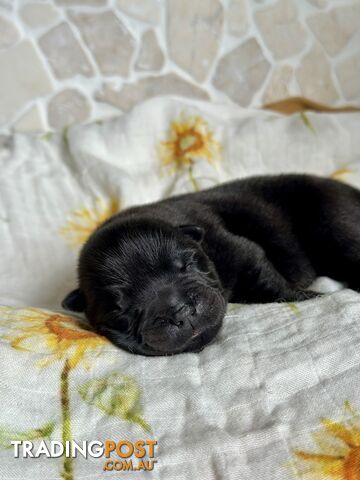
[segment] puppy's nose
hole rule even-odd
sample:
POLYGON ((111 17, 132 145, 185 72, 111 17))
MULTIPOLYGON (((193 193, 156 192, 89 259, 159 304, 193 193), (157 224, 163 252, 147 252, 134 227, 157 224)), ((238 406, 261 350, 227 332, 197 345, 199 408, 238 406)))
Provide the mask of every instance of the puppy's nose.
POLYGON ((155 304, 155 308, 160 317, 167 318, 170 323, 179 327, 180 328, 186 325, 188 319, 196 313, 196 308, 189 296, 173 288, 165 288, 159 292, 155 304))
POLYGON ((172 317, 169 318, 169 323, 178 327, 178 328, 182 328, 183 327, 185 322, 184 320, 172 317))
POLYGON ((187 309, 188 311, 188 307, 184 302, 176 311, 175 310, 170 318, 169 316, 169 322, 174 325, 178 327, 183 327, 184 325, 184 317, 186 318, 188 314, 187 309))

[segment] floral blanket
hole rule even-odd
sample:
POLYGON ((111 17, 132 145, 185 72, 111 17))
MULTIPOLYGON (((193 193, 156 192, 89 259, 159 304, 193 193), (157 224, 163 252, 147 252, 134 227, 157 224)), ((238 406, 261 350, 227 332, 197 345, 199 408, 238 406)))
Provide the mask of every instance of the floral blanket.
MULTIPOLYGON (((287 117, 275 113, 168 98, 148 101, 127 115, 101 123, 72 127, 62 132, 37 136, 17 135, 0 137, 0 235, 1 257, 0 296, 0 479, 24 479, 69 480, 109 478, 154 478, 163 480, 304 479, 360 480, 360 296, 351 290, 341 290, 327 278, 317 284, 329 293, 323 297, 298 304, 230 305, 223 327, 215 343, 199 354, 185 354, 172 357, 144 358, 119 350, 89 329, 84 319, 61 312, 60 301, 76 284, 76 260, 80 246, 95 227, 108 216, 131 205, 145 203, 178 193, 193 191, 246 175, 285 172, 306 172, 329 176, 360 186, 360 114, 326 114, 302 113, 287 117), (33 455, 42 444, 77 441, 121 442, 130 450, 136 441, 156 441, 152 468, 124 471, 118 450, 101 457, 28 455, 15 456, 14 442, 31 442, 33 455), (106 462, 112 459, 119 469, 107 470, 106 462)), ((133 455, 134 468, 139 467, 139 458, 133 455)))

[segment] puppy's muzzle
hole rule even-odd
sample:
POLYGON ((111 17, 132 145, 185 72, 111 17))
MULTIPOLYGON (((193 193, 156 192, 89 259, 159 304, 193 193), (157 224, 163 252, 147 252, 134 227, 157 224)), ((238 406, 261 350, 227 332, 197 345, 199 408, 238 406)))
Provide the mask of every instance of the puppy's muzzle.
POLYGON ((155 297, 150 304, 148 309, 145 321, 139 332, 139 341, 144 344, 158 348, 162 344, 173 347, 181 345, 190 337, 194 334, 198 307, 196 299, 192 294, 175 287, 165 287, 158 291, 155 297))

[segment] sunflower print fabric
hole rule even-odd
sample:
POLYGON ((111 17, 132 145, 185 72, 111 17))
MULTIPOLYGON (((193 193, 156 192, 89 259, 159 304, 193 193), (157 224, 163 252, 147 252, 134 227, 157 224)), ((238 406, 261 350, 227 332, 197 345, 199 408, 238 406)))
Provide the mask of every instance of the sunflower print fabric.
POLYGON ((184 170, 188 172, 189 180, 196 192, 200 190, 198 182, 194 175, 194 165, 196 162, 207 161, 211 166, 221 161, 221 145, 215 136, 208 123, 200 116, 186 116, 183 112, 178 119, 172 121, 170 125, 166 140, 160 142, 159 147, 159 154, 162 167, 168 170, 170 174, 180 172, 184 170))
POLYGON ((344 401, 344 409, 348 416, 345 420, 337 421, 327 418, 321 419, 322 429, 313 435, 314 441, 319 450, 313 452, 309 451, 295 450, 296 463, 296 467, 308 474, 310 478, 326 478, 338 480, 355 480, 360 479, 360 415, 356 412, 348 401, 344 401))
MULTIPOLYGON (((46 368, 56 361, 63 363, 59 381, 62 440, 64 444, 72 440, 72 414, 70 404, 70 375, 72 370, 78 367, 82 363, 88 370, 91 366, 86 360, 86 355, 92 351, 96 351, 96 357, 100 354, 102 346, 107 343, 106 339, 90 330, 84 322, 74 318, 33 308, 25 309, 14 309, 7 307, 0 307, 0 313, 4 319, 5 329, 10 323, 11 333, 1 336, 3 340, 8 341, 12 348, 25 352, 39 351, 47 356, 36 364, 40 368, 46 368)), ((87 395, 88 382, 79 387, 79 392, 85 401, 99 408, 108 415, 114 415, 139 425, 148 432, 150 428, 142 417, 139 388, 134 380, 128 377, 113 373, 112 381, 108 383, 102 378, 94 380, 101 385, 101 389, 93 394, 90 400, 87 395), (115 394, 111 391, 116 380, 122 384, 122 396, 115 394), (111 405, 111 410, 105 408, 106 404, 111 405), (136 416, 131 412, 136 408, 136 416), (99 398, 106 398, 105 402, 99 398), (134 395, 136 400, 134 405, 134 395)), ((46 426, 36 429, 37 437, 30 431, 19 435, 15 432, 11 433, 0 427, 0 437, 6 435, 8 441, 3 443, 6 448, 13 439, 29 440, 36 438, 50 438, 56 422, 49 422, 46 426)), ((60 475, 65 480, 74 480, 74 459, 70 457, 64 457, 60 475)), ((95 382, 91 379, 90 384, 95 382)))
POLYGON ((328 279, 320 279, 317 286, 329 294, 307 302, 260 305, 230 305, 218 338, 200 353, 154 358, 136 356, 117 348, 92 330, 85 317, 61 310, 61 300, 77 285, 76 268, 78 253, 93 231, 111 216, 140 203, 150 203, 169 196, 192 192, 243 176, 301 172, 331 177, 360 187, 360 115, 355 113, 333 114, 308 112, 285 117, 273 112, 160 97, 137 107, 131 113, 97 124, 70 127, 67 131, 43 136, 0 136, 0 403, 0 480, 75 480, 90 479, 219 480, 360 480, 360 327, 360 294, 339 287, 328 279), (118 441, 157 440, 154 471, 104 471, 104 458, 15 458, 11 441, 31 441, 36 446, 43 441, 103 441, 107 439, 118 441))
POLYGON ((113 198, 106 199, 99 197, 95 199, 93 208, 87 207, 82 207, 71 212, 66 223, 59 231, 60 233, 71 246, 76 247, 82 246, 92 232, 106 220, 120 211, 120 203, 119 199, 113 198))

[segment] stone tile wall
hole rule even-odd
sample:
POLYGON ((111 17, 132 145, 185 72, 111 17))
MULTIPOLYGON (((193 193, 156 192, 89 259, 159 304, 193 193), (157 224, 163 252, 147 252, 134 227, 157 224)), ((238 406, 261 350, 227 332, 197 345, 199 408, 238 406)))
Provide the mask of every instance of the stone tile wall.
POLYGON ((0 0, 0 130, 39 131, 62 128, 74 122, 85 122, 110 116, 127 111, 140 101, 160 94, 178 94, 190 97, 238 103, 243 106, 258 106, 290 96, 301 95, 322 103, 333 105, 345 104, 360 105, 360 0, 96 0, 0 0))

